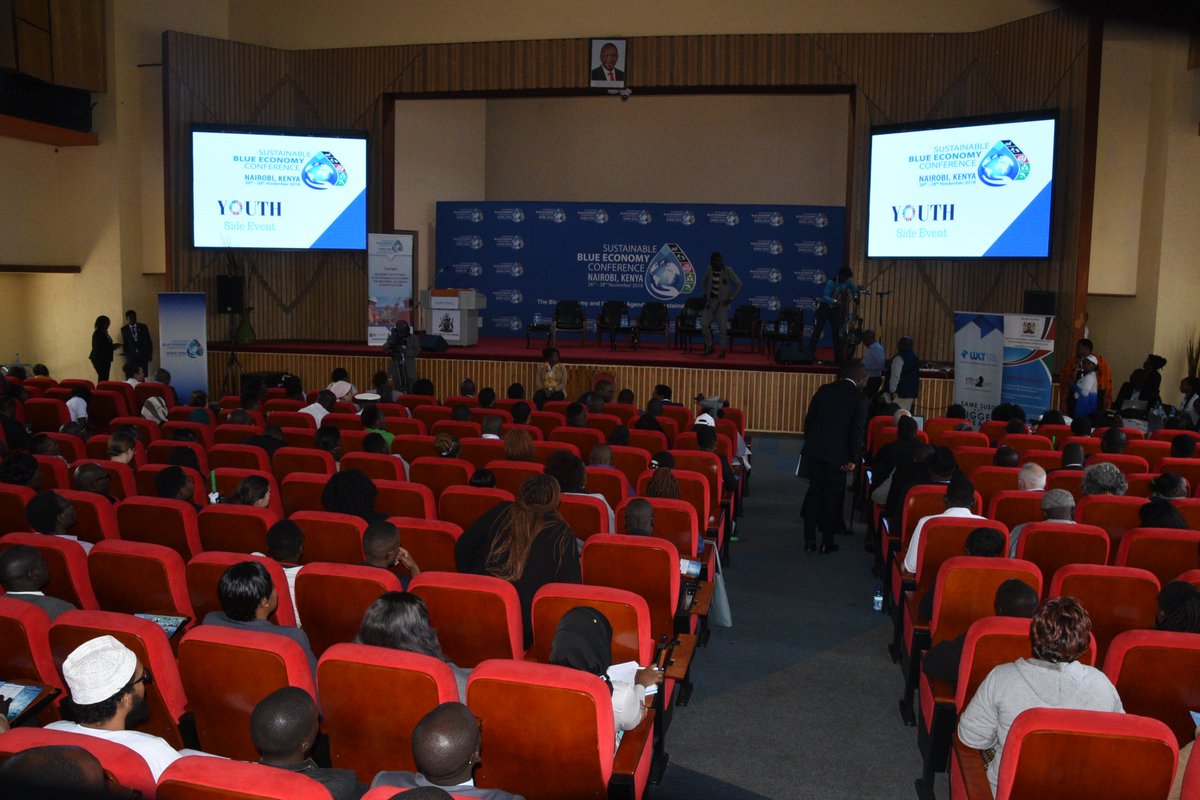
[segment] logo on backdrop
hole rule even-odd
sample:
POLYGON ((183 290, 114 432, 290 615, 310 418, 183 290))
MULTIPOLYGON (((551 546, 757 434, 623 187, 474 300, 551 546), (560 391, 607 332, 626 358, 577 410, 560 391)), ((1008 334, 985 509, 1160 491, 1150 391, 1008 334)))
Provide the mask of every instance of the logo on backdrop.
POLYGON ((204 348, 198 339, 192 339, 187 346, 186 351, 187 357, 193 359, 201 357, 204 355, 204 348))
POLYGON ((644 280, 646 290, 656 299, 662 301, 672 300, 682 294, 690 294, 696 285, 696 275, 695 270, 687 255, 677 244, 668 243, 663 245, 647 267, 644 280))
POLYGON ((1028 158, 1012 140, 1005 139, 998 142, 983 157, 978 167, 979 180, 990 187, 1005 186, 1017 181, 1024 181, 1028 176, 1031 168, 1028 158))
POLYGON ((349 178, 345 168, 330 151, 321 151, 310 158, 301 170, 301 178, 304 183, 311 188, 321 190, 344 185, 349 178))

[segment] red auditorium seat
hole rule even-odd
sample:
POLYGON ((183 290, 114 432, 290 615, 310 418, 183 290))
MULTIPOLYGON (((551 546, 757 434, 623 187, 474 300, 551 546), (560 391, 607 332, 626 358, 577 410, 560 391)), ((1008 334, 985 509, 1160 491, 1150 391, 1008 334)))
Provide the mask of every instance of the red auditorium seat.
POLYGON ((515 587, 503 579, 487 576, 423 571, 409 584, 409 591, 421 597, 427 605, 431 625, 437 632, 446 657, 460 667, 473 667, 487 659, 523 659, 523 628, 520 604, 515 587))
POLYGON ((297 618, 286 576, 281 565, 271 558, 235 552, 201 552, 186 564, 186 580, 188 593, 197 617, 197 622, 201 622, 208 613, 222 610, 218 592, 220 578, 230 566, 247 561, 258 561, 267 569, 278 596, 277 608, 267 619, 276 624, 286 626, 297 626, 297 618))
POLYGON ((64 400, 45 398, 31 398, 24 403, 25 420, 33 433, 57 432, 71 419, 64 400))
POLYGON ((486 467, 492 461, 505 459, 503 440, 469 437, 460 440, 460 458, 467 460, 477 469, 486 467))
POLYGON ((586 470, 587 476, 587 487, 589 492, 602 494, 609 505, 614 509, 630 496, 631 484, 623 472, 616 468, 600 466, 587 466, 586 470))
POLYGON ((468 485, 470 477, 474 469, 470 462, 459 458, 422 457, 410 462, 409 476, 411 481, 425 485, 431 490, 435 501, 439 499, 442 492, 446 487, 456 485, 468 485))
POLYGON ((228 504, 214 504, 206 507, 198 516, 199 535, 203 551, 219 551, 239 553, 266 552, 266 533, 281 517, 268 508, 228 504))
POLYGON ((407 481, 402 460, 386 454, 359 452, 349 452, 344 454, 340 464, 342 470, 356 469, 361 471, 373 480, 407 481))
POLYGON ((0 596, 0 672, 8 681, 22 681, 64 689, 64 685, 56 670, 49 644, 50 617, 43 610, 30 603, 0 596))
POLYGON ((539 589, 532 603, 533 642, 526 658, 548 664, 554 636, 561 618, 574 607, 585 606, 594 608, 607 618, 613 628, 612 647, 612 663, 617 664, 632 661, 642 664, 650 664, 654 657, 654 640, 651 630, 649 607, 645 599, 633 592, 604 586, 551 583, 539 589))
MULTIPOLYGON (((282 500, 282 495, 273 473, 269 471, 249 470, 223 467, 214 469, 211 475, 215 481, 217 493, 222 497, 226 497, 234 493, 242 480, 250 476, 258 476, 268 481, 270 489, 270 500, 267 507, 281 517, 284 516, 282 500)), ((207 485, 211 490, 211 479, 207 485)))
POLYGON ((0 533, 7 533, 15 531, 27 531, 31 528, 26 520, 25 507, 35 494, 34 490, 27 487, 7 484, 0 484, 0 533))
POLYGON ((990 447, 966 446, 952 447, 952 453, 959 468, 965 476, 971 477, 978 468, 994 466, 995 449, 990 447))
POLYGON ((497 488, 507 491, 515 496, 520 490, 521 485, 530 477, 540 474, 544 471, 542 463, 532 462, 499 460, 491 462, 488 466, 495 476, 497 488))
POLYGON ((87 560, 89 576, 101 609, 131 614, 152 613, 185 616, 194 621, 195 614, 188 596, 184 561, 175 550, 161 545, 117 540, 108 540, 96 544, 87 560))
POLYGON ((448 486, 443 490, 438 503, 438 519, 453 523, 465 531, 480 518, 501 503, 511 503, 514 499, 513 494, 503 489, 466 486, 448 486))
POLYGON ((256 425, 238 425, 225 423, 217 426, 213 431, 213 439, 214 445, 242 445, 246 439, 263 433, 262 428, 256 425))
POLYGON ((304 534, 303 563, 326 562, 348 564, 361 564, 364 559, 362 547, 362 536, 367 523, 359 517, 321 511, 298 511, 288 517, 299 526, 304 534))
POLYGON ((1028 451, 1048 451, 1053 450, 1053 442, 1048 436, 1037 434, 1009 434, 1000 439, 1000 444, 1011 448, 1023 454, 1028 451))
MULTIPOLYGON (((138 497, 158 498, 155 482, 157 474, 171 465, 161 464, 146 464, 135 471, 134 475, 138 497)), ((206 482, 199 472, 190 467, 180 467, 193 481, 193 493, 190 499, 191 503, 202 506, 208 504, 206 482)))
POLYGON ((579 540, 586 540, 595 534, 613 533, 609 520, 609 508, 604 500, 586 495, 562 494, 559 512, 579 540))
POLYGON ((393 481, 375 480, 378 491, 375 508, 377 512, 393 516, 418 517, 431 520, 436 518, 436 505, 433 493, 427 486, 409 481, 393 481))
POLYGON ((402 591, 401 581, 394 572, 380 568, 358 564, 308 563, 297 574, 295 584, 297 611, 314 653, 318 656, 335 644, 352 642, 357 634, 367 608, 384 593, 402 591))
POLYGON ((999 491, 992 494, 988 503, 986 516, 1004 523, 1010 531, 1018 525, 1042 521, 1041 501, 1044 495, 1041 491, 1024 491, 1014 490, 999 491))
POLYGON ((422 457, 438 457, 433 447, 434 436, 430 435, 418 434, 398 434, 393 439, 390 449, 392 454, 400 455, 410 466, 415 459, 422 457))
POLYGON ((199 465, 199 471, 207 476, 209 469, 205 446, 197 442, 179 441, 160 439, 151 443, 146 450, 148 463, 172 464, 173 451, 180 449, 190 450, 195 455, 199 465))
POLYGON ((337 470, 336 464, 330 452, 314 448, 283 447, 276 450, 272 458, 273 471, 276 478, 281 484, 290 473, 299 473, 322 474, 328 476, 333 475, 337 470))
POLYGON ((481 425, 477 422, 463 421, 448 419, 441 419, 434 422, 429 429, 431 435, 435 437, 441 433, 446 433, 460 440, 467 438, 476 438, 481 437, 481 425))
POLYGON ((589 428, 575 428, 565 426, 553 429, 549 435, 549 442, 560 442, 574 445, 578 450, 581 458, 587 463, 592 447, 597 444, 605 443, 605 437, 600 431, 589 428))
POLYGON ((1185 571, 1200 568, 1200 531, 1157 528, 1134 528, 1127 531, 1120 544, 1115 561, 1115 565, 1144 569, 1155 575, 1161 586, 1166 584, 1185 571))
POLYGON ((329 800, 329 791, 323 785, 301 773, 295 773, 255 763, 245 763, 200 756, 186 756, 171 764, 161 775, 157 788, 157 800, 329 800))
POLYGON ((249 469, 263 471, 271 471, 272 465, 266 451, 256 446, 239 444, 216 444, 208 449, 209 464, 212 469, 223 468, 249 469))
POLYGON ((322 473, 292 472, 281 479, 280 483, 282 507, 285 514, 289 516, 299 511, 323 511, 322 497, 330 476, 322 473))
POLYGON ((1126 713, 1154 718, 1166 724, 1173 732, 1180 747, 1196 738, 1196 726, 1190 714, 1191 710, 1200 708, 1200 684, 1195 679, 1200 673, 1200 635, 1156 630, 1129 630, 1113 638, 1104 662, 1104 672, 1117 690, 1126 713))
POLYGON ((155 798, 156 785, 153 775, 145 760, 133 750, 118 743, 94 736, 32 727, 17 727, 0 736, 0 756, 8 756, 29 749, 46 746, 77 747, 90 753, 113 779, 122 786, 140 792, 143 797, 155 798))
POLYGON ((1084 497, 1078 501, 1075 518, 1079 523, 1095 525, 1104 529, 1109 535, 1111 544, 1110 557, 1114 557, 1126 530, 1140 526, 1140 507, 1146 503, 1145 498, 1136 497, 1100 495, 1084 497))
POLYGON ((57 456, 41 455, 34 455, 42 481, 42 490, 59 490, 71 488, 70 477, 67 462, 57 456))
POLYGON ((194 422, 182 421, 169 421, 164 423, 161 429, 162 439, 173 439, 176 432, 183 430, 189 430, 195 437, 195 441, 207 449, 213 446, 213 431, 212 426, 194 422))
POLYGON ((1042 521, 1030 523, 1022 530, 1017 546, 1016 557, 1036 563, 1044 576, 1054 577, 1061 568, 1069 564, 1082 564, 1103 565, 1107 563, 1110 550, 1110 541, 1107 533, 1098 526, 1065 522, 1042 521))
POLYGON ((388 520, 397 527, 400 532, 402 545, 411 555, 423 572, 456 572, 455 546, 463 530, 456 524, 439 520, 406 516, 392 516, 388 520))
POLYGON ((122 416, 111 419, 110 428, 129 426, 136 429, 138 438, 144 445, 162 438, 158 424, 140 416, 122 416))
POLYGON ((0 537, 0 550, 15 544, 30 546, 39 551, 46 563, 50 574, 50 581, 43 590, 45 594, 70 602, 78 608, 95 609, 100 607, 89 576, 89 559, 78 543, 59 537, 35 533, 13 532, 0 537))
POLYGON ((197 512, 191 504, 183 501, 152 497, 135 496, 126 498, 116 505, 116 510, 121 539, 132 542, 144 542, 168 547, 174 550, 185 560, 202 550, 199 535, 197 512))
POLYGON ((1110 642, 1119 634, 1127 630, 1143 629, 1153 627, 1157 609, 1157 599, 1160 586, 1153 574, 1145 570, 1128 567, 1082 564, 1070 564, 1062 567, 1056 572, 1050 585, 1048 597, 1073 596, 1087 610, 1092 621, 1092 632, 1097 644, 1097 663, 1103 663, 1110 642))

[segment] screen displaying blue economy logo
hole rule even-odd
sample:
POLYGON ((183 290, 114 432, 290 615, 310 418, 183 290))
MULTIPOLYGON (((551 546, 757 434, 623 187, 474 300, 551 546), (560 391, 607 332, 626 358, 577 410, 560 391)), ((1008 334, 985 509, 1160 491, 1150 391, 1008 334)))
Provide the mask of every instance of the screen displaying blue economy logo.
POLYGON ((330 151, 321 151, 311 157, 302 169, 301 177, 303 182, 311 188, 322 190, 345 185, 348 179, 345 168, 330 151))
POLYGON ((990 186, 1004 186, 1027 178, 1030 171, 1030 164, 1028 158, 1012 140, 1005 139, 997 142, 982 159, 978 168, 978 174, 981 181, 990 186))

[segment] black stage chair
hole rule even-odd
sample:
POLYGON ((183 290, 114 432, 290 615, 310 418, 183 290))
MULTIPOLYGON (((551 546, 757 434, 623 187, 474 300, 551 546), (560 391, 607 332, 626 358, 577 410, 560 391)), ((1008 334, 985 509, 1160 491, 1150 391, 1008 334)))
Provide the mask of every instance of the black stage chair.
POLYGON ((736 336, 749 339, 752 352, 760 349, 761 337, 761 313, 759 308, 752 305, 744 304, 738 306, 735 310, 727 331, 727 337, 731 350, 736 336))
POLYGON ((701 323, 706 301, 704 297, 693 297, 686 301, 676 322, 676 347, 690 353, 693 341, 696 336, 702 336, 701 323))
POLYGON ((762 323, 762 334, 768 348, 768 355, 772 355, 777 350, 781 343, 796 343, 802 346, 805 339, 804 330, 804 308, 786 308, 781 310, 777 320, 762 323))
POLYGON ((667 306, 660 302, 648 302, 643 305, 636 323, 632 345, 635 350, 639 344, 643 334, 651 333, 664 335, 664 346, 669 347, 668 329, 669 325, 669 314, 667 306))
POLYGON ((581 348, 585 344, 586 334, 586 320, 581 303, 576 300, 561 300, 556 303, 554 319, 557 333, 568 332, 579 332, 581 348))
POLYGON ((597 345, 601 345, 601 334, 608 331, 611 349, 616 349, 616 338, 618 334, 632 334, 635 330, 631 327, 629 307, 625 301, 605 301, 602 307, 596 325, 597 345))

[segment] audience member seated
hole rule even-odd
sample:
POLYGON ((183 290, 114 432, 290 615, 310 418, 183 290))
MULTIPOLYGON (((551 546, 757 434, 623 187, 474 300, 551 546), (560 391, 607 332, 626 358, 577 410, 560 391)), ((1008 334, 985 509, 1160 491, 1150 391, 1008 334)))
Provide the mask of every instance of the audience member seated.
POLYGON ((375 403, 369 403, 362 410, 360 417, 363 428, 369 434, 376 434, 382 437, 390 449, 395 434, 386 429, 384 412, 375 403))
POLYGON ((636 407, 636 398, 634 392, 627 388, 619 391, 616 396, 616 403, 636 407))
POLYGON ((653 505, 647 500, 643 498, 636 498, 628 502, 625 508, 625 526, 627 535, 653 536, 654 518, 654 512, 653 505))
POLYGON ((434 437, 433 448, 437 456, 445 458, 457 458, 460 450, 460 444, 458 439, 451 434, 444 432, 440 432, 434 437))
POLYGON ((88 387, 81 385, 75 385, 72 389, 66 403, 70 421, 82 424, 86 428, 90 428, 88 421, 88 406, 92 399, 92 393, 88 387))
POLYGON ((12 396, 4 395, 0 397, 0 429, 2 429, 4 439, 11 450, 18 450, 28 448, 31 442, 31 436, 26 426, 15 418, 16 410, 16 400, 12 396))
POLYGON ((406 592, 385 592, 365 612, 355 643, 388 648, 430 656, 446 663, 454 674, 460 698, 465 702, 467 682, 472 669, 458 667, 446 658, 436 632, 430 625, 427 608, 423 600, 416 595, 406 592))
POLYGON ((116 430, 109 435, 106 452, 108 460, 120 463, 129 464, 133 461, 136 450, 136 440, 134 435, 124 430, 116 430))
POLYGON ((1178 434, 1172 438, 1171 443, 1170 457, 1175 458, 1190 458, 1194 457, 1197 446, 1197 441, 1196 437, 1186 434, 1178 434))
POLYGON ((220 502, 227 504, 252 506, 258 508, 266 508, 270 506, 271 496, 270 481, 265 477, 258 475, 249 475, 242 479, 232 493, 222 498, 220 502))
POLYGON ((1025 423, 1021 418, 1014 417, 1009 419, 1005 428, 1005 434, 1025 434, 1029 433, 1029 430, 1025 423))
POLYGON ((330 453, 333 458, 335 464, 340 463, 343 452, 340 442, 341 440, 341 433, 340 429, 332 425, 326 425, 320 427, 315 437, 314 446, 316 449, 323 450, 330 453))
POLYGON ((485 387, 478 392, 478 402, 480 408, 488 409, 495 408, 497 394, 494 388, 490 387, 485 387))
POLYGON ((1018 467, 1020 462, 1020 453, 1011 447, 1002 445, 997 448, 994 454, 992 462, 993 466, 1013 468, 1018 467))
POLYGON ((603 378, 597 380, 593 388, 593 393, 605 404, 614 402, 616 391, 615 384, 610 380, 603 378))
POLYGON ((588 414, 603 414, 605 403, 604 399, 594 391, 585 393, 581 400, 588 414))
POLYGON ((125 382, 132 386, 136 387, 140 383, 144 382, 146 378, 145 370, 141 364, 128 363, 123 366, 123 373, 125 377, 125 382))
POLYGON ((514 382, 507 387, 506 394, 506 399, 513 400, 525 400, 526 396, 525 386, 518 382, 514 382))
POLYGON ((659 451, 652 455, 648 465, 649 469, 674 469, 676 465, 674 457, 668 450, 659 451))
POLYGON ((587 427, 587 408, 583 403, 577 402, 573 402, 567 407, 565 415, 566 419, 566 426, 571 427, 583 428, 587 427))
POLYGON ((330 377, 330 384, 324 389, 334 395, 336 401, 348 401, 360 392, 351 382, 349 374, 345 368, 340 367, 333 370, 330 377))
POLYGON ((279 448, 287 446, 281 427, 277 425, 267 425, 261 434, 256 434, 245 439, 242 444, 258 447, 265 451, 270 459, 279 448))
MULTIPOLYGON (((129 798, 132 791, 110 779, 98 759, 82 747, 56 745, 30 748, 14 754, 0 765, 0 785, 4 786, 8 795, 14 798, 36 798, 40 800, 77 800, 82 797, 91 800, 129 798)), ((9 729, 0 715, 0 732, 9 729)))
MULTIPOLYGON (((932 646, 925 654, 922 669, 929 678, 945 682, 956 687, 966 632, 951 640, 946 640, 932 646)), ((994 612, 996 616, 1032 618, 1038 604, 1038 593, 1026 583, 1016 578, 1010 578, 997 587, 994 599, 994 612)))
POLYGON ((7 456, 0 465, 0 483, 9 485, 24 486, 39 492, 42 487, 42 476, 35 458, 27 452, 15 452, 7 456))
POLYGON ((435 386, 432 381, 427 378, 421 378, 414 382, 411 388, 411 394, 421 396, 436 397, 436 392, 435 386))
POLYGON ((556 451, 550 456, 545 465, 544 473, 556 479, 563 494, 571 494, 584 495, 596 498, 604 502, 607 511, 609 523, 609 530, 615 530, 615 518, 613 510, 601 493, 588 493, 586 485, 587 474, 585 464, 578 456, 566 451, 556 451))
POLYGON ((1091 420, 1085 416, 1075 416, 1072 420, 1070 424, 1072 436, 1080 436, 1085 437, 1090 436, 1093 430, 1093 426, 1091 420))
POLYGON ((412 755, 418 772, 394 771, 377 773, 370 787, 391 786, 413 790, 399 795, 401 797, 417 797, 417 792, 439 788, 443 789, 457 797, 480 798, 484 800, 524 800, 522 796, 495 789, 481 788, 474 785, 473 773, 480 760, 481 736, 477 720, 469 708, 461 703, 443 703, 423 717, 412 731, 412 755))
POLYGON ((328 390, 323 390, 318 393, 316 400, 312 403, 300 409, 301 412, 311 415, 314 419, 316 427, 320 428, 323 418, 333 409, 337 399, 333 392, 328 390))
POLYGON ((1187 530, 1189 526, 1177 507, 1168 500, 1161 498, 1153 498, 1139 508, 1139 515, 1140 527, 1147 528, 1159 528, 1187 530))
POLYGON ((1086 466, 1086 452, 1082 444, 1076 443, 1069 443, 1063 447, 1059 469, 1064 470, 1083 470, 1086 466))
POLYGON ((607 444, 611 446, 621 446, 626 447, 630 445, 630 435, 629 428, 624 425, 615 425, 609 433, 607 439, 607 444))
POLYGON ((981 515, 974 513, 976 500, 974 487, 970 480, 960 474, 955 474, 948 486, 944 499, 946 510, 941 514, 925 516, 917 522, 904 557, 903 566, 904 570, 910 573, 916 573, 918 547, 924 527, 930 519, 945 518, 962 518, 985 519, 981 515))
MULTIPOLYGON (((695 431, 697 438, 697 446, 700 451, 717 454, 718 435, 714 426, 708 425, 698 425, 695 431)), ((718 459, 721 466, 723 487, 728 490, 735 490, 738 480, 726 458, 720 457, 718 459)))
POLYGON ((535 460, 535 452, 534 441, 531 435, 525 430, 510 430, 503 436, 504 460, 531 462, 535 460))
POLYGON ((315 702, 307 692, 297 687, 288 686, 277 689, 258 703, 251 714, 251 735, 255 748, 259 751, 261 764, 305 775, 323 785, 334 800, 359 800, 368 788, 360 783, 352 770, 320 767, 308 756, 319 735, 319 713, 315 702))
POLYGON ((464 403, 456 403, 451 409, 451 414, 450 418, 452 421, 463 422, 471 421, 470 406, 464 403))
POLYGON ((878 495, 877 503, 881 505, 885 502, 887 491, 891 485, 889 480, 898 465, 911 463, 920 444, 917 438, 918 424, 910 414, 900 417, 896 424, 897 434, 896 439, 881 446, 871 461, 871 478, 870 489, 873 499, 878 495))
POLYGON ((1127 479, 1119 468, 1110 462, 1097 462, 1086 467, 1084 473, 1081 484, 1081 495, 1086 496, 1103 495, 1124 496, 1128 488, 1127 479))
POLYGON ((288 638, 300 645, 308 661, 315 681, 317 663, 306 634, 298 627, 276 625, 268 619, 278 606, 278 596, 266 567, 256 561, 247 561, 232 565, 224 571, 218 585, 218 597, 223 610, 210 612, 203 618, 203 624, 275 634, 288 638))
POLYGON ((161 498, 180 500, 193 506, 198 512, 203 507, 194 503, 195 484, 193 478, 185 472, 183 468, 178 466, 168 466, 155 474, 154 481, 156 495, 161 498))
POLYGON ((1123 429, 1116 427, 1107 427, 1101 438, 1100 449, 1101 453, 1108 454, 1124 454, 1128 445, 1128 437, 1123 429))
POLYGON ((304 535, 302 529, 294 522, 289 519, 283 519, 276 522, 268 531, 266 537, 266 554, 280 564, 286 577, 293 607, 295 607, 295 584, 296 576, 301 568, 300 564, 303 555, 304 535))
POLYGON ((650 498, 671 499, 681 499, 681 490, 677 479, 670 468, 660 467, 655 469, 644 490, 645 496, 650 498))
POLYGON ((1158 595, 1158 608, 1155 621, 1155 628, 1159 630, 1188 633, 1200 633, 1200 591, 1191 583, 1184 581, 1171 581, 1164 586, 1158 595))
POLYGON ((63 662, 61 670, 71 696, 62 702, 63 715, 72 721, 62 720, 47 725, 46 729, 91 736, 124 745, 143 758, 156 782, 167 767, 182 755, 158 736, 127 729, 148 718, 149 712, 145 694, 152 677, 134 653, 112 636, 104 635, 90 640, 75 648, 63 662))
POLYGON ((663 401, 656 397, 648 401, 646 405, 645 413, 641 415, 635 423, 634 428, 638 430, 650 430, 666 434, 657 418, 663 412, 663 401))
POLYGON ((67 531, 78 522, 75 507, 65 498, 52 490, 37 493, 26 505, 26 521, 36 532, 76 542, 82 547, 85 553, 91 551, 92 543, 81 540, 67 531))
POLYGON ((500 434, 504 421, 499 415, 488 415, 483 418, 481 425, 481 435, 483 439, 501 440, 500 434))
POLYGON ((1190 488, 1186 479, 1177 473, 1171 472, 1165 472, 1155 477, 1151 482, 1151 497, 1171 500, 1188 498, 1190 494, 1190 488))
POLYGON ((581 583, 580 564, 575 535, 558 511, 561 498, 558 482, 549 475, 541 474, 529 477, 521 486, 515 502, 502 502, 481 517, 465 531, 456 543, 455 554, 458 570, 464 573, 492 575, 510 582, 516 589, 521 603, 525 648, 532 644, 531 608, 533 598, 539 588, 548 583, 581 583))
POLYGON ((25 601, 41 608, 46 612, 52 623, 59 614, 76 608, 73 604, 55 597, 45 595, 42 591, 50 581, 49 569, 41 554, 35 548, 25 545, 11 545, 0 553, 0 584, 9 598, 25 601))
POLYGON ((115 504, 118 500, 109 493, 111 477, 99 464, 86 463, 79 466, 75 471, 73 478, 73 485, 76 490, 96 494, 115 504))
POLYGON ((910 463, 898 465, 894 473, 883 511, 884 517, 889 520, 893 530, 898 530, 901 520, 905 499, 910 489, 919 485, 949 485, 951 478, 958 473, 957 464, 952 453, 948 448, 940 446, 919 446, 910 463))
POLYGON ((460 396, 465 397, 475 397, 476 395, 477 387, 475 381, 469 377, 465 377, 460 384, 460 396))
POLYGON ((193 409, 187 417, 187 421, 208 425, 212 424, 214 417, 208 406, 208 397, 206 393, 200 390, 194 390, 191 395, 189 401, 188 406, 193 409))
POLYGON ((524 425, 529 424, 530 416, 532 412, 532 408, 528 402, 522 401, 513 404, 510 410, 514 424, 524 425))
POLYGON ((496 488, 496 479, 495 475, 490 469, 484 468, 477 468, 472 474, 469 479, 469 485, 478 488, 496 488))
POLYGON ((1006 736, 1013 722, 1022 711, 1037 707, 1123 712, 1123 706, 1114 686, 1101 670, 1078 663, 1078 659, 1090 645, 1091 621, 1087 613, 1073 597, 1057 597, 1044 602, 1034 614, 1031 626, 1032 659, 1023 658, 995 667, 979 686, 974 697, 960 716, 957 729, 959 738, 964 745, 984 751, 995 749, 987 767, 987 775, 994 794, 1006 736))
POLYGON ((41 455, 55 457, 65 462, 67 461, 62 454, 58 442, 45 433, 39 433, 32 437, 29 447, 30 453, 36 456, 41 455))
POLYGON ((1045 469, 1040 465, 1032 461, 1021 466, 1017 478, 1017 489, 1023 491, 1044 491, 1047 477, 1045 469))
MULTIPOLYGON (((1075 524, 1074 516, 1076 505, 1074 497, 1071 493, 1063 489, 1052 489, 1044 493, 1041 499, 1041 509, 1043 521, 1071 524, 1075 524)), ((1028 523, 1023 523, 1014 527, 1010 533, 1010 546, 1009 555, 1015 559, 1021 535, 1028 523)))
POLYGON ((408 574, 396 573, 403 587, 407 588, 411 578, 420 574, 420 568, 407 550, 402 547, 400 532, 391 522, 385 520, 370 523, 364 531, 362 539, 364 558, 363 565, 381 568, 393 573, 395 566, 403 565, 408 574))
POLYGON ((378 494, 378 490, 373 481, 362 471, 353 468, 331 475, 322 492, 322 506, 324 511, 349 515, 358 517, 369 523, 386 521, 387 515, 374 509, 378 494))
POLYGON ((581 606, 572 609, 563 615, 558 624, 552 644, 549 663, 589 673, 604 682, 611 696, 615 732, 614 752, 624 732, 635 728, 643 721, 648 706, 646 688, 661 684, 663 673, 656 667, 639 667, 634 674, 634 682, 611 678, 608 673, 612 665, 612 625, 602 613, 591 607, 581 606))
POLYGON ((655 386, 654 391, 654 398, 659 399, 664 406, 668 405, 681 406, 683 405, 672 400, 673 391, 670 385, 660 384, 655 386))

